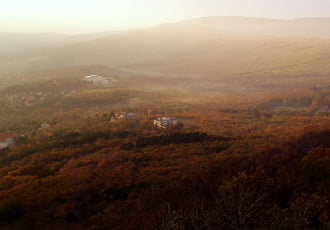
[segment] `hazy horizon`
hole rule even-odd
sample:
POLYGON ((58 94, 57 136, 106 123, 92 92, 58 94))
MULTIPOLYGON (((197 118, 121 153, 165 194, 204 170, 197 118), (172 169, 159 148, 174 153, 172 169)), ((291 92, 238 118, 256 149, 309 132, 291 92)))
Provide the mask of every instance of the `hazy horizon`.
POLYGON ((88 230, 190 230, 281 229, 328 230, 330 225, 330 93, 330 0, 91 0, 2 0, 0 10, 0 230, 67 230, 71 229, 88 230))
POLYGON ((235 1, 223 0, 219 1, 211 0, 204 1, 198 0, 167 1, 157 0, 150 0, 132 1, 128 0, 118 1, 107 1, 103 0, 93 1, 88 0, 50 1, 33 0, 26 2, 22 2, 18 0, 13 0, 9 1, 5 0, 2 4, 0 11, 1 18, 0 23, 0 32, 44 33, 90 33, 108 31, 135 29, 143 28, 195 18, 218 16, 248 17, 278 19, 315 18, 325 18, 330 17, 330 2, 326 0, 316 0, 312 1, 308 0, 299 1, 295 0, 287 1, 282 0, 271 3, 258 0, 252 0, 248 1, 240 0, 235 1))
POLYGON ((134 31, 136 30, 147 29, 164 25, 173 24, 187 21, 199 19, 214 18, 231 18, 254 19, 258 19, 263 20, 261 19, 271 20, 286 21, 306 19, 330 19, 330 15, 329 17, 304 17, 282 18, 262 17, 244 16, 230 15, 226 16, 220 15, 209 15, 207 16, 184 18, 179 20, 171 21, 166 21, 151 25, 143 25, 135 27, 112 28, 104 28, 99 30, 91 31, 86 30, 82 31, 53 31, 49 30, 49 31, 45 30, 45 31, 41 30, 37 31, 6 31, 0 30, 0 33, 17 34, 47 34, 72 35, 101 33, 116 32, 134 31))

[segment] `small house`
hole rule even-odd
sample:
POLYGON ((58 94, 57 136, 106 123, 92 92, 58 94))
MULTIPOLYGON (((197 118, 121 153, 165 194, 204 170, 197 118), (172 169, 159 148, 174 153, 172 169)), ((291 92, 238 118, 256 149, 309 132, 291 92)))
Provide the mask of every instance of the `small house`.
POLYGON ((3 149, 15 144, 16 140, 17 140, 18 136, 16 133, 0 133, 0 149, 3 149))
POLYGON ((162 118, 158 118, 155 120, 153 122, 154 125, 160 128, 165 129, 170 128, 168 127, 176 125, 178 124, 178 120, 176 118, 170 117, 160 117, 162 118))
POLYGON ((49 129, 51 127, 47 122, 43 122, 45 123, 40 124, 39 129, 40 130, 42 131, 45 130, 49 129))
POLYGON ((134 119, 136 118, 136 114, 134 113, 129 113, 123 112, 121 113, 117 116, 117 120, 128 119, 134 119))

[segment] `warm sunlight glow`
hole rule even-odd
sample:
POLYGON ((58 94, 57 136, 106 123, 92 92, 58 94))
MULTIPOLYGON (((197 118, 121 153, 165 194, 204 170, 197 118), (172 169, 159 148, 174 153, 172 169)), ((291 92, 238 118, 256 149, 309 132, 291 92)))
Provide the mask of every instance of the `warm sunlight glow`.
POLYGON ((0 229, 27 230, 75 229, 84 230, 226 230, 329 229, 330 221, 330 0, 0 0, 0 229))
POLYGON ((55 1, 51 0, 31 0, 27 1, 19 0, 2 0, 0 10, 0 31, 5 32, 66 32, 70 33, 83 32, 90 32, 134 28, 152 26, 157 24, 171 22, 189 18, 214 15, 221 16, 242 16, 276 18, 315 17, 326 17, 330 16, 330 1, 326 0, 280 0, 276 1, 252 0, 145 0, 59 0, 55 1))

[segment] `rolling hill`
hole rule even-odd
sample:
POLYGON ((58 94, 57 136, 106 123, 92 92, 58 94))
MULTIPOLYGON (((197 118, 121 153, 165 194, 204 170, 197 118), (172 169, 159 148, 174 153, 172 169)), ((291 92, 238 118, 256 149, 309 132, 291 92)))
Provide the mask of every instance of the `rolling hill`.
POLYGON ((26 42, 19 52, 1 53, 0 70, 0 230, 64 230, 68 229, 117 230, 184 230, 285 229, 324 230, 330 227, 330 77, 330 43, 328 19, 271 20, 267 19, 213 17, 186 21, 135 31, 65 36, 46 45, 46 37, 33 41, 33 47, 26 42), (160 120, 176 120, 160 127, 156 122, 160 120))
POLYGON ((36 47, 32 49, 24 49, 19 54, 3 56, 0 61, 1 73, 13 74, 19 72, 23 75, 27 72, 66 66, 85 65, 105 65, 134 72, 167 77, 199 77, 217 79, 240 77, 285 77, 318 76, 325 77, 329 75, 330 45, 330 18, 319 18, 287 20, 278 20, 255 18, 225 17, 210 17, 183 21, 140 30, 111 33, 103 33, 96 35, 84 35, 67 38, 67 42, 58 42, 46 47, 36 47))

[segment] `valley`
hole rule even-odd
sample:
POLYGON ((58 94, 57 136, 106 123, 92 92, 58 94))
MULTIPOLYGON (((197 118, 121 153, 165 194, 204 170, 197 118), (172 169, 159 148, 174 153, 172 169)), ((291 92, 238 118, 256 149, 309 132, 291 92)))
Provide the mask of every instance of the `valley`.
POLYGON ((329 193, 330 153, 330 50, 329 19, 276 20, 234 17, 211 17, 183 21, 140 30, 78 35, 36 35, 24 42, 8 35, 0 43, 5 45, 10 39, 21 48, 3 49, 0 62, 0 229, 52 230, 73 229, 155 230, 202 229, 216 230, 261 229, 328 229, 330 225, 329 193))

